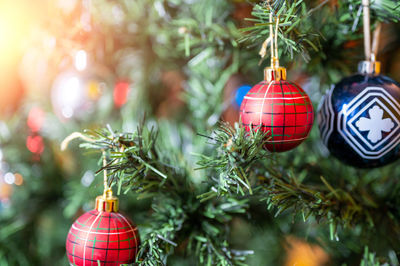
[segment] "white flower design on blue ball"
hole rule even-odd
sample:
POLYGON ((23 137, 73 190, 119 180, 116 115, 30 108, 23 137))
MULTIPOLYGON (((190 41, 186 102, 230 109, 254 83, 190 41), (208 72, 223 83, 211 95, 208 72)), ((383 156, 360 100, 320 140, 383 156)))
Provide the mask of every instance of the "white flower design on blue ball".
POLYGON ((356 122, 356 125, 360 131, 369 131, 367 137, 372 143, 375 143, 382 139, 382 132, 389 132, 395 125, 391 118, 383 118, 384 111, 377 105, 374 105, 368 112, 370 118, 362 117, 356 122))

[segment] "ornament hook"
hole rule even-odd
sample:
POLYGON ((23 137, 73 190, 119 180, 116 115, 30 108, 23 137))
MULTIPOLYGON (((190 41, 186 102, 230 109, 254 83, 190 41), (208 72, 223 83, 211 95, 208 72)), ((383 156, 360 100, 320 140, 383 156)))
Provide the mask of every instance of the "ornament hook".
POLYGON ((107 166, 106 154, 104 150, 102 151, 103 163, 103 176, 104 190, 103 195, 106 196, 107 192, 108 191, 110 190, 108 186, 108 182, 106 166, 107 166))
POLYGON ((108 182, 106 166, 107 166, 106 152, 104 150, 102 151, 103 161, 104 185, 104 190, 103 195, 97 197, 96 200, 96 207, 95 207, 97 211, 113 212, 117 212, 119 206, 117 197, 113 196, 112 188, 108 186, 108 182))
POLYGON ((262 59, 266 54, 266 50, 269 43, 271 56, 270 67, 266 67, 264 70, 264 80, 269 82, 274 81, 286 80, 286 70, 284 67, 280 67, 278 49, 278 32, 280 20, 280 15, 278 15, 276 21, 275 26, 275 30, 273 24, 274 24, 272 11, 272 7, 268 4, 270 9, 269 18, 269 23, 270 21, 269 27, 270 31, 269 33, 269 37, 265 40, 259 53, 262 59))
POLYGON ((362 0, 363 12, 363 22, 364 42, 364 48, 365 56, 367 61, 371 60, 371 45, 370 26, 370 4, 369 0, 362 0))
POLYGON ((373 37, 372 50, 371 47, 371 43, 370 20, 370 0, 362 0, 363 14, 363 21, 364 43, 365 61, 361 61, 358 66, 359 73, 366 74, 380 74, 380 62, 376 60, 376 56, 378 52, 379 38, 380 33, 381 29, 381 24, 379 23, 373 33, 373 37))
POLYGON ((273 24, 274 24, 273 13, 272 15, 273 9, 269 4, 268 2, 269 10, 270 10, 269 17, 269 37, 264 41, 260 50, 259 53, 262 59, 261 60, 266 56, 267 50, 268 45, 270 45, 270 67, 273 68, 279 68, 278 44, 278 30, 280 19, 280 15, 278 15, 276 21, 275 26, 275 30, 273 24))

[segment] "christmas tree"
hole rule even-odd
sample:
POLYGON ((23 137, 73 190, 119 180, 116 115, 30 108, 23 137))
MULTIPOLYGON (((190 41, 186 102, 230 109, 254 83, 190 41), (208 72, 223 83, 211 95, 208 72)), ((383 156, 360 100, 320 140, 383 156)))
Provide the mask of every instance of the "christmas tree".
POLYGON ((255 1, 203 0, 122 0, 40 1, 36 4, 21 0, 14 3, 0 3, 1 72, 0 125, 0 265, 355 265, 398 265, 400 260, 400 187, 395 160, 399 157, 400 96, 399 81, 400 37, 400 4, 395 0, 310 1, 306 0, 255 1), (361 74, 349 77, 361 60, 361 74), (101 236, 90 237, 93 228, 101 236))

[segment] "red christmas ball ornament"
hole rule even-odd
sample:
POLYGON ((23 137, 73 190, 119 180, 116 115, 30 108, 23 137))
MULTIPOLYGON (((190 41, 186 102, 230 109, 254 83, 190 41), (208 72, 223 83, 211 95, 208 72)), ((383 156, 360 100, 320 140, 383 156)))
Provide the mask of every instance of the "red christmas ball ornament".
POLYGON ((256 131, 259 129, 266 133, 266 143, 265 148, 272 152, 283 152, 295 148, 307 138, 313 124, 314 118, 314 113, 312 104, 306 92, 299 86, 286 80, 286 69, 281 67, 265 68, 265 80, 254 86, 245 96, 240 109, 241 121, 247 132, 252 128, 256 131))
POLYGON ((88 212, 78 218, 71 227, 66 240, 66 252, 70 264, 78 266, 90 266, 105 265, 110 266, 134 263, 139 246, 140 241, 137 227, 127 218, 118 211, 118 199, 112 196, 111 189, 108 192, 96 198, 96 209, 88 212))

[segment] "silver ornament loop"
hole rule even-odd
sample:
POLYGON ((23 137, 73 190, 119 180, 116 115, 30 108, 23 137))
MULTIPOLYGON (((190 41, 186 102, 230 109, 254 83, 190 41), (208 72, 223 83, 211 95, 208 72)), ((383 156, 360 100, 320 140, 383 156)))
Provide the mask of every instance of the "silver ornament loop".
POLYGON ((380 74, 381 63, 378 61, 360 61, 358 65, 358 72, 361 74, 371 74, 376 75, 380 74))

